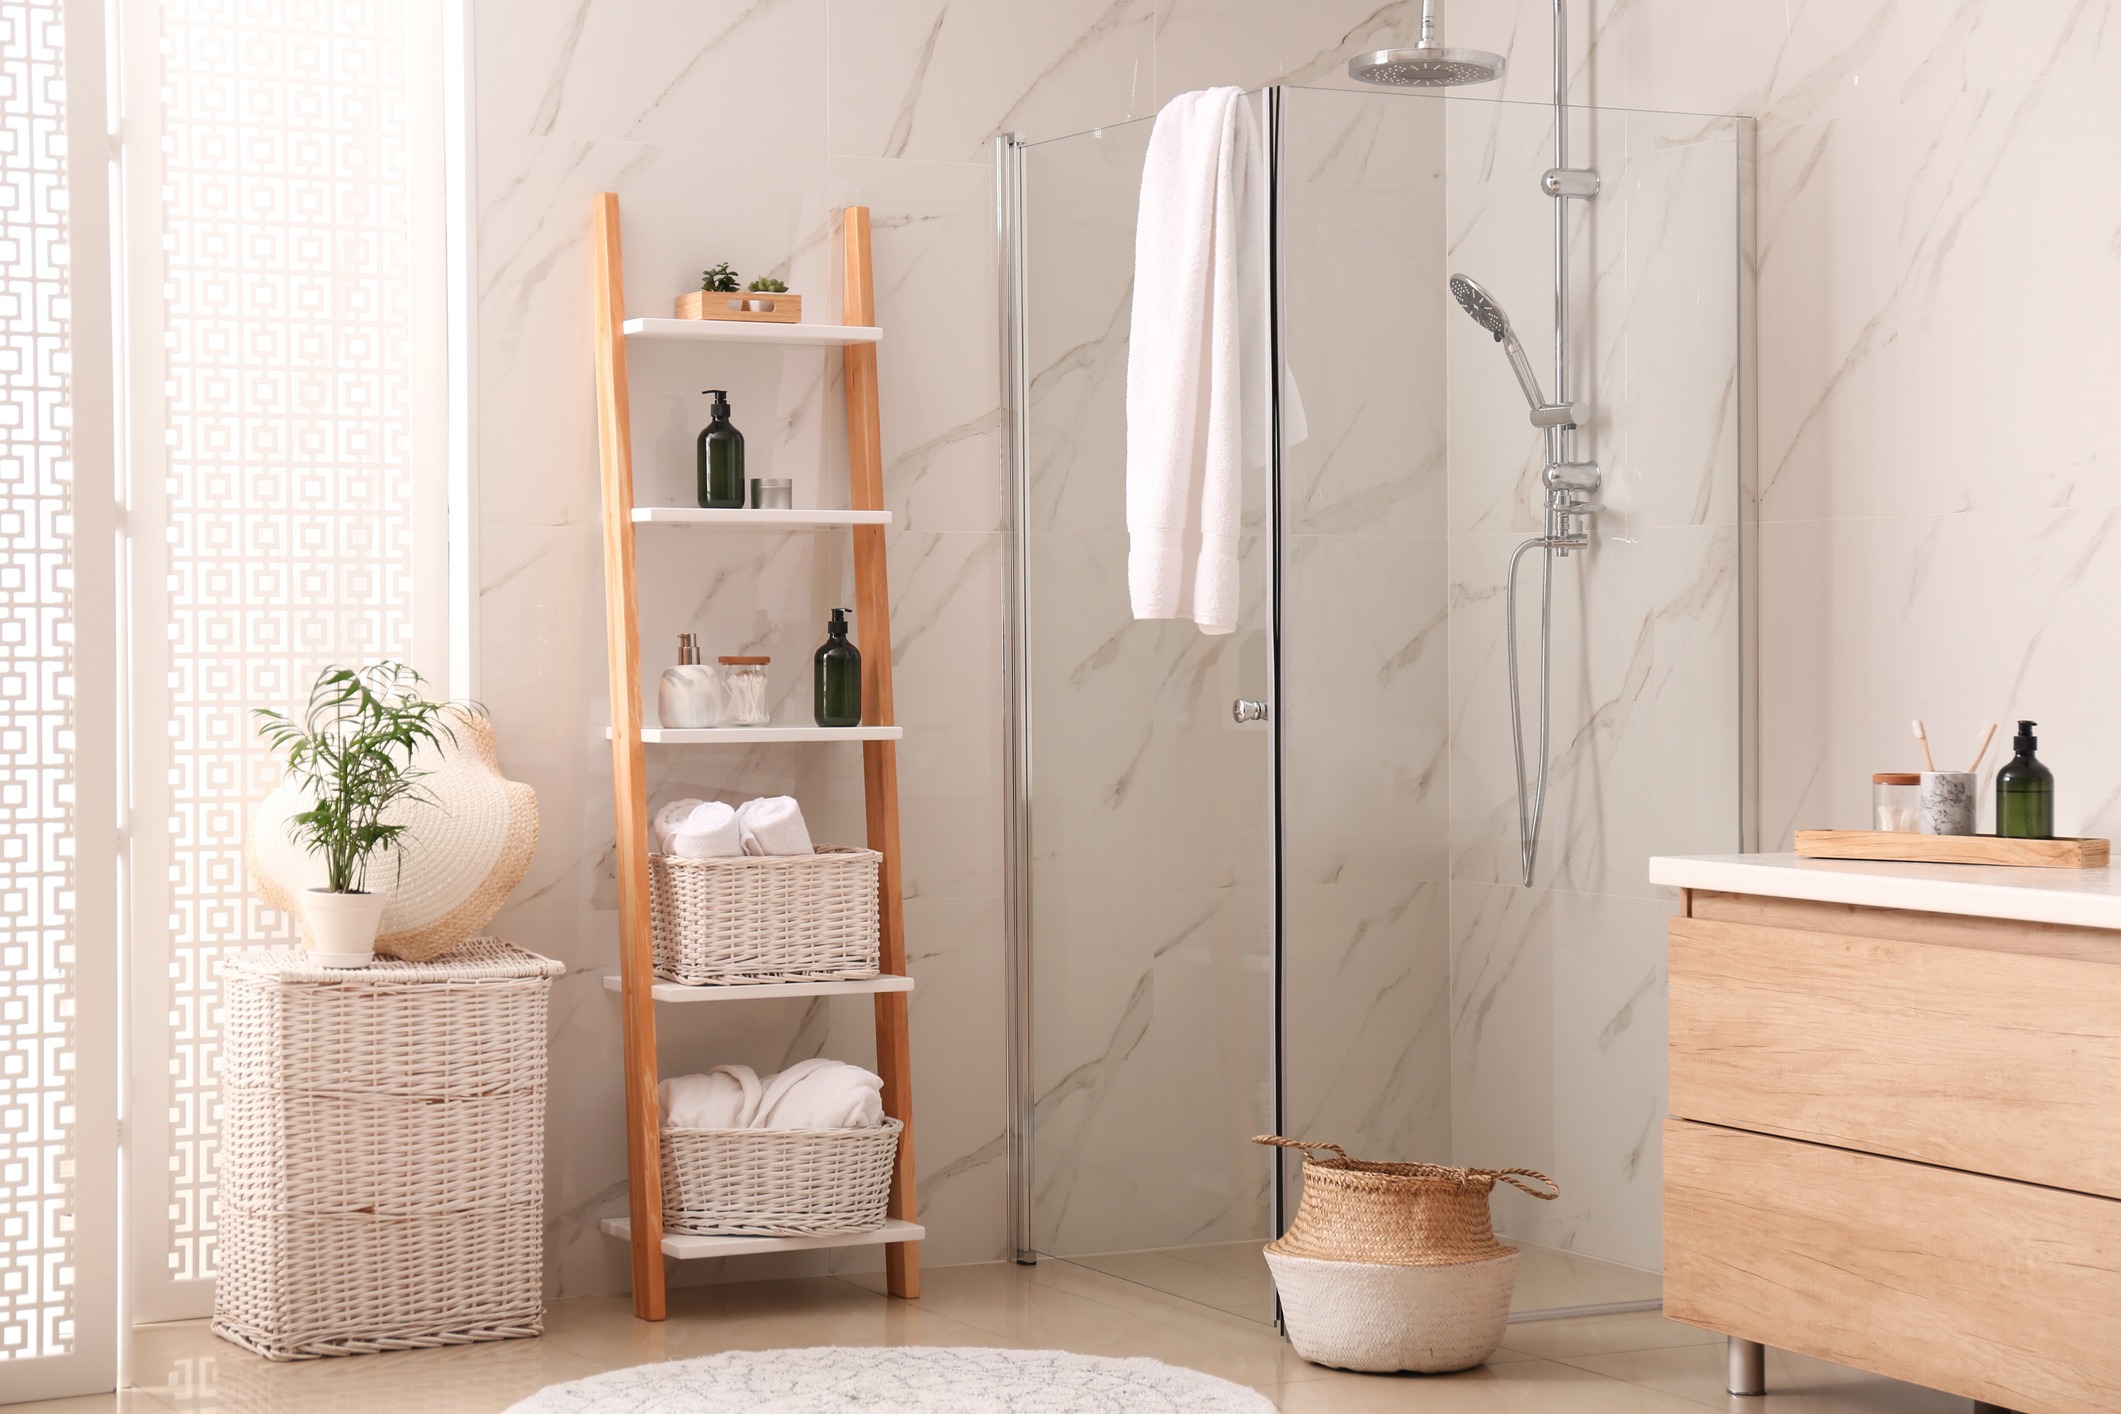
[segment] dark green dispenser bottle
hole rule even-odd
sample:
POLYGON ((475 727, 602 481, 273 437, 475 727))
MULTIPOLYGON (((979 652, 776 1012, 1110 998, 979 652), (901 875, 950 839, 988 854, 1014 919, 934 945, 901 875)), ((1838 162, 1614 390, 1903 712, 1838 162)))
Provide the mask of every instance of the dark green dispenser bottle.
POLYGON ((698 501, 701 508, 738 509, 745 505, 744 438, 729 420, 730 408, 726 390, 705 390, 714 400, 711 406, 711 420, 698 437, 698 501))
POLYGON ((1996 824, 1998 836, 2012 838, 2048 839, 2053 837, 2053 777, 2051 771, 2033 756, 2037 744, 2033 721, 2020 719, 2013 745, 2015 755, 1996 774, 1996 824))
POLYGON ((847 609, 834 609, 828 628, 828 640, 816 652, 814 664, 815 720, 820 727, 852 727, 860 725, 862 720, 860 652, 848 638, 847 609))

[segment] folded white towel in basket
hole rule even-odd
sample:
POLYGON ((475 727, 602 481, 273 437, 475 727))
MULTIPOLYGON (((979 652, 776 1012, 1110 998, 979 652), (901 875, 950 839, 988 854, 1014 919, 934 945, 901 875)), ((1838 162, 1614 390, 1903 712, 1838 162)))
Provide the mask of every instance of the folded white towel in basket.
POLYGON ((722 802, 706 802, 699 805, 670 836, 666 853, 692 859, 734 857, 744 853, 742 832, 735 809, 722 802))
POLYGON ((670 803, 656 812, 652 824, 661 853, 686 858, 734 857, 744 853, 742 835, 735 808, 721 802, 705 802, 687 799, 670 803))
POLYGON ((656 811, 652 818, 652 826, 658 849, 665 854, 669 854, 669 838, 703 802, 695 798, 686 798, 667 803, 656 811))
POLYGON ((832 1128, 871 1128, 882 1124, 881 1078, 858 1066, 826 1059, 805 1060, 764 1081, 754 1126, 765 1129, 832 1128))
POLYGON ((743 854, 755 856, 799 856, 814 853, 813 845, 798 803, 790 796, 755 798, 737 808, 736 817, 742 833, 743 854))
POLYGON ((753 1127, 763 1087, 756 1073, 746 1065, 720 1066, 707 1073, 678 1076, 659 1083, 658 1099, 663 1127, 683 1129, 729 1129, 753 1127))
POLYGON ((723 1129, 872 1128, 882 1125, 881 1078, 860 1067, 830 1059, 806 1060, 762 1081, 749 1066, 721 1066, 706 1074, 674 1077, 659 1084, 658 1099, 663 1127, 675 1129, 723 1129))

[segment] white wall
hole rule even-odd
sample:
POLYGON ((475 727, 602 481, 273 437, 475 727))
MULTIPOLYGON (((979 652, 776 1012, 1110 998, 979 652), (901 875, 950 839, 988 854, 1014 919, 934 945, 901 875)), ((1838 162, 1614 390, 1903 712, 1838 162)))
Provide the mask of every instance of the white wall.
MULTIPOLYGON (((1138 0, 483 0, 474 12, 480 694, 493 711, 505 769, 538 789, 545 823, 537 864, 496 930, 571 967, 555 994, 547 1255, 555 1295, 623 1289, 625 1256, 594 1224, 624 1207, 617 1008, 600 984, 615 955, 587 231, 594 193, 621 194, 629 301, 651 313, 718 259, 785 278, 827 319, 838 305, 833 213, 866 202, 875 219, 887 501, 898 517, 891 540, 903 806, 921 1201, 931 1263, 1005 1256, 1001 801, 999 410, 990 143, 1005 129, 1044 137, 1153 112, 1163 96, 1195 86, 1337 70, 1347 54, 1409 33, 1408 6, 1343 0, 1300 6, 1138 0)), ((644 667, 652 674, 679 628, 697 629, 708 652, 767 651, 795 710, 828 608, 847 601, 844 543, 834 536, 760 536, 737 542, 642 540, 644 667)), ((642 498, 683 499, 706 386, 730 386, 755 474, 793 475, 799 505, 845 497, 836 360, 797 352, 745 355, 706 378, 694 358, 637 357, 634 426, 642 498)), ((865 1007, 789 1004, 730 1017, 664 1016, 665 1067, 737 1059, 772 1065, 825 1050, 859 1060, 868 1046, 865 1007)), ((796 790, 835 837, 859 838, 858 766, 795 748, 757 748, 735 762, 697 752, 650 760, 654 795, 796 790)), ((726 1272, 688 1265, 678 1281, 756 1276, 766 1259, 737 1259, 726 1272)), ((809 1258, 810 1268, 874 1260, 858 1253, 809 1258)))
MULTIPOLYGON (((2117 637, 2111 610, 2121 578, 2110 389, 2121 362, 2120 191, 2099 179, 2100 161, 2121 120, 2121 22, 2101 0, 1593 0, 1588 23, 1577 6, 1574 71, 1589 102, 1757 115, 1760 120, 1761 746, 1763 847, 1785 847, 1793 828, 1863 821, 1870 772, 1918 765, 1906 721, 1922 716, 1941 758, 1963 765, 1986 721, 2034 717, 2057 778, 2057 831, 2110 836, 2121 823, 2121 757, 2108 746, 2117 637)), ((1538 98, 1545 87, 1547 5, 1530 0, 1458 0, 1451 21, 1456 42, 1511 45, 1511 96, 1538 98)))
MULTIPOLYGON (((875 208, 887 455, 903 750, 923 1210, 935 1262, 1003 1256, 1000 617, 990 139, 1001 130, 1047 136, 1140 115, 1187 87, 1331 76, 1349 53, 1409 38, 1417 5, 1256 0, 710 0, 485 0, 476 10, 482 683, 511 773, 536 785, 546 812, 539 862, 500 929, 574 969, 557 993, 549 1253, 556 1293, 620 1289, 624 1255, 594 1232, 594 1218, 623 1207, 616 1012, 598 981, 614 957, 586 230, 594 192, 622 193, 632 300, 650 309, 715 259, 782 276, 834 308, 831 213, 850 201, 875 208)), ((1574 9, 1579 102, 1759 115, 1763 839, 1772 847, 1797 825, 1860 819, 1871 770, 1908 764, 1905 718, 1920 714, 1951 757, 1991 718, 2039 717, 2059 779, 2059 827, 2110 834, 2121 811, 2121 765, 2095 747, 2121 553, 2110 541, 2118 495, 2102 437, 2116 355, 2121 195, 2095 165, 2121 108, 2110 6, 2066 0, 1590 0, 1574 9)), ((714 558, 645 551, 649 666, 679 624, 775 653, 791 691, 846 574, 837 541, 762 537, 714 558)), ((754 457, 804 482, 812 467, 839 468, 837 370, 822 356, 790 353, 729 374, 754 457)), ((710 1040, 700 1021, 675 1022, 669 1060, 860 1053, 865 1012, 791 1009, 710 1040)), ((643 364, 635 424, 641 472, 678 497, 701 407, 684 366, 643 364)), ((1542 0, 1456 0, 1451 38, 1509 52, 1505 96, 1544 98, 1548 7, 1542 0)), ((684 757, 691 787, 801 789, 835 829, 856 828, 850 766, 759 750, 729 780, 684 757)))

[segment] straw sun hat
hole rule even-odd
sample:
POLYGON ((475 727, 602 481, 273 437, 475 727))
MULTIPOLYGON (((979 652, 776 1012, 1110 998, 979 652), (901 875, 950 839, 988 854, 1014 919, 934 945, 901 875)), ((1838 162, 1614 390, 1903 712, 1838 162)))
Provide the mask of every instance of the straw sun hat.
MULTIPOLYGON (((370 886, 390 892, 375 951, 415 962, 436 958, 481 932, 527 872, 538 838, 538 809, 533 789, 500 775, 491 726, 484 718, 453 714, 454 742, 418 750, 414 767, 428 773, 420 783, 426 799, 402 801, 386 818, 409 824, 398 851, 371 859, 370 886)), ((308 806, 303 791, 284 778, 253 814, 247 852, 253 886, 265 905, 300 918, 299 892, 326 883, 325 863, 288 838, 288 821, 308 806)))

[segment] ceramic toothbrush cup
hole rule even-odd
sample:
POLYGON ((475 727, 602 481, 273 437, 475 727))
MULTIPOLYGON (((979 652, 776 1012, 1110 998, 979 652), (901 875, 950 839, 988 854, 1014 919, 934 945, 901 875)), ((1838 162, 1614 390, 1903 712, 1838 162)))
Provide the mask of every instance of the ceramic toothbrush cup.
POLYGON ((1926 771, 1921 774, 1920 805, 1923 832, 1932 835, 1970 835, 1974 833, 1977 774, 1968 772, 1944 772, 1926 771))

